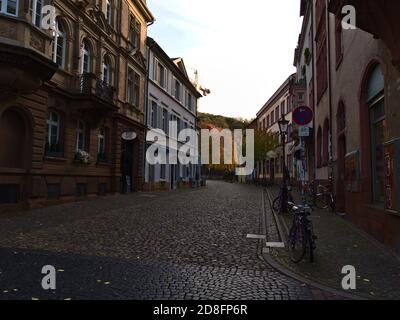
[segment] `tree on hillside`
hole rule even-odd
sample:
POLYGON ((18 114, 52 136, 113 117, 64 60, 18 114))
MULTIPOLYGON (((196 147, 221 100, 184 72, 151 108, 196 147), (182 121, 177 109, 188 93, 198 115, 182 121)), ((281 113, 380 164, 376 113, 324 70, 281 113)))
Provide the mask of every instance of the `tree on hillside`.
POLYGON ((268 131, 262 130, 255 130, 254 134, 255 136, 254 143, 255 161, 261 161, 265 160, 266 157, 268 152, 273 151, 277 148, 278 144, 278 137, 276 133, 266 132, 268 131))

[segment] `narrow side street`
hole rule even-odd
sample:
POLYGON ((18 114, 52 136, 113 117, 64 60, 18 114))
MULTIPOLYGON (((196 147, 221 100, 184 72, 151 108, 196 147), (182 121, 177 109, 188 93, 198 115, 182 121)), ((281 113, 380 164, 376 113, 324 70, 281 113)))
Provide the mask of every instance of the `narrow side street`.
POLYGON ((277 272, 260 259, 261 251, 258 240, 246 239, 247 234, 259 234, 262 209, 262 190, 255 187, 221 182, 209 182, 207 188, 182 190, 172 193, 145 193, 58 206, 27 212, 4 214, 0 216, 0 299, 194 299, 297 299, 334 298, 277 272), (57 270, 57 290, 47 293, 41 287, 43 265, 53 265, 57 270))

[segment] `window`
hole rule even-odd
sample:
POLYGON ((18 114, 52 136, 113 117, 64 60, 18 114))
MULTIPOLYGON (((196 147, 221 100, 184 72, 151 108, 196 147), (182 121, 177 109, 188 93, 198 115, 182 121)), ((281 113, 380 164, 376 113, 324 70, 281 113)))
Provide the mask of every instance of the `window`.
POLYGON ((31 5, 30 10, 32 18, 32 24, 40 28, 41 27, 42 13, 43 4, 43 0, 31 0, 31 5))
POLYGON ((53 112, 49 112, 47 122, 47 127, 46 148, 46 153, 55 153, 60 152, 60 145, 59 141, 60 135, 60 117, 58 113, 51 111, 53 112))
POLYGON ((165 69, 163 65, 157 61, 156 76, 156 82, 163 88, 167 87, 166 86, 165 79, 165 69))
POLYGON ((275 122, 275 114, 274 110, 272 110, 271 117, 271 127, 275 122))
POLYGON ((128 72, 127 89, 127 99, 130 104, 135 106, 139 109, 140 97, 140 75, 135 72, 131 69, 130 68, 128 72))
POLYGON ((106 160, 106 130, 103 128, 102 127, 99 131, 98 136, 98 160, 106 160))
POLYGON ((87 41, 84 41, 82 46, 81 57, 81 74, 88 73, 92 72, 91 71, 91 51, 87 41))
POLYGON ((158 107, 156 102, 154 101, 152 101, 151 109, 151 113, 150 124, 152 128, 158 128, 158 122, 157 120, 158 116, 157 109, 158 107))
POLYGON ((103 80, 106 84, 110 84, 111 80, 110 71, 110 62, 108 57, 106 56, 104 57, 103 68, 103 80))
POLYGON ((368 82, 367 91, 367 102, 369 109, 370 118, 371 138, 372 178, 373 200, 379 203, 384 202, 385 188, 384 190, 385 183, 384 156, 385 128, 385 121, 386 117, 385 110, 384 80, 384 76, 379 65, 377 65, 372 72, 368 82))
POLYGON ((283 101, 281 105, 281 115, 282 117, 286 114, 285 109, 285 101, 283 101))
POLYGON ((61 68, 65 67, 64 66, 65 60, 65 56, 66 38, 63 26, 61 22, 57 19, 56 22, 56 26, 55 35, 53 43, 53 62, 57 63, 57 65, 61 68))
POLYGON ((0 13, 2 13, 17 16, 18 10, 18 0, 0 0, 0 13))
POLYGON ((136 18, 132 16, 131 18, 129 34, 129 39, 130 41, 133 45, 135 49, 140 49, 141 37, 141 25, 137 20, 136 18))
POLYGON ((80 150, 84 151, 86 146, 86 127, 84 122, 80 120, 78 121, 77 130, 76 145, 76 149, 77 151, 80 150))
POLYGON ((287 103, 287 111, 288 113, 292 111, 292 107, 290 101, 290 97, 288 97, 287 100, 286 105, 287 103))
POLYGON ((179 102, 181 99, 181 85, 179 81, 177 80, 175 80, 175 91, 174 95, 175 97, 179 102))
POLYGON ((162 117, 163 131, 167 134, 168 134, 169 128, 168 129, 169 124, 168 119, 168 110, 164 109, 163 108, 162 117))
POLYGON ((270 126, 270 115, 267 115, 267 128, 271 127, 270 126))
POLYGON ((279 120, 279 105, 275 110, 275 122, 277 123, 279 120))
POLYGON ((188 103, 187 107, 188 105, 189 110, 193 111, 194 110, 193 105, 193 97, 188 91, 188 103))
POLYGON ((112 7, 111 0, 107 0, 106 3, 106 17, 107 21, 111 26, 112 22, 112 7))

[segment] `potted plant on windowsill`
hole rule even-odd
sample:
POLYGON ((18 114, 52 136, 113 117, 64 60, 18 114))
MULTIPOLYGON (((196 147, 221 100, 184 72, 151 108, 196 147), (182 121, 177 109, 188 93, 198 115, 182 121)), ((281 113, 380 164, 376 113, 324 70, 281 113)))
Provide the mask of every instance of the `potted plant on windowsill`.
POLYGON ((75 162, 83 164, 89 164, 90 162, 90 154, 85 151, 81 150, 78 150, 75 155, 75 162))

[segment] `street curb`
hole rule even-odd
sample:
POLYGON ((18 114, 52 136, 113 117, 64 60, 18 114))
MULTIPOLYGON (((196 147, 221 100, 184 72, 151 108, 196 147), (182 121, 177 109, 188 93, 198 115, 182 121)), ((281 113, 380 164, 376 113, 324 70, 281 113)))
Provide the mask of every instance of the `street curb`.
MULTIPOLYGON (((274 259, 270 254, 263 252, 261 255, 264 261, 276 270, 281 273, 307 285, 330 293, 336 296, 352 300, 371 300, 370 298, 364 297, 357 295, 346 293, 331 287, 327 286, 306 278, 298 273, 294 272, 283 266, 274 259)), ((267 195, 271 205, 271 197, 268 189, 264 189, 267 195)), ((264 225, 266 234, 267 233, 266 226, 264 225)), ((267 212, 262 212, 264 216, 267 212)), ((265 210, 265 206, 263 209, 265 210)), ((278 221, 275 222, 279 223, 278 221)), ((283 237, 283 235, 280 236, 283 237)))

